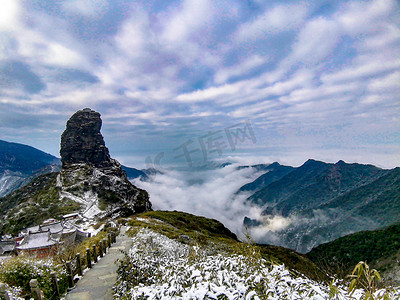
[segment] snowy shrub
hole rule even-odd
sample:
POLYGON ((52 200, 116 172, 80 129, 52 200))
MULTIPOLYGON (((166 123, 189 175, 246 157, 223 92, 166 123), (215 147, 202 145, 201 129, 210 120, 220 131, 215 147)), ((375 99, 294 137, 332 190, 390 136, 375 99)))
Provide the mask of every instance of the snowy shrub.
MULTIPOLYGON (((23 300, 20 295, 21 295, 21 289, 17 287, 11 287, 7 285, 5 290, 10 300, 23 300)), ((3 300, 4 300, 4 298, 0 296, 0 299, 3 300)))
POLYGON ((273 265, 261 258, 256 265, 250 256, 224 253, 226 254, 207 255, 208 251, 197 246, 184 245, 147 229, 141 229, 133 239, 133 246, 121 262, 118 271, 118 282, 115 288, 117 299, 169 299, 173 298, 180 299, 323 299, 328 298, 328 288, 304 278, 294 278, 288 270, 282 265, 273 265))
POLYGON ((29 281, 32 279, 37 279, 41 290, 43 290, 46 299, 52 299, 55 292, 51 280, 50 272, 56 272, 56 275, 59 280, 59 284, 60 292, 65 292, 67 288, 67 275, 62 266, 56 265, 50 260, 42 260, 24 257, 17 257, 1 262, 0 265, 0 281, 6 283, 10 286, 21 290, 21 295, 30 293, 29 281))
POLYGON ((228 299, 351 299, 378 299, 379 293, 386 292, 388 299, 399 299, 400 293, 381 291, 375 293, 376 298, 362 298, 366 293, 361 289, 354 289, 349 293, 347 288, 333 283, 329 286, 315 282, 307 278, 297 277, 282 265, 274 265, 259 256, 256 248, 251 245, 241 245, 238 252, 217 253, 203 246, 182 244, 163 235, 142 227, 133 238, 133 244, 130 250, 119 263, 117 283, 114 288, 116 299, 215 299, 219 300, 228 299))

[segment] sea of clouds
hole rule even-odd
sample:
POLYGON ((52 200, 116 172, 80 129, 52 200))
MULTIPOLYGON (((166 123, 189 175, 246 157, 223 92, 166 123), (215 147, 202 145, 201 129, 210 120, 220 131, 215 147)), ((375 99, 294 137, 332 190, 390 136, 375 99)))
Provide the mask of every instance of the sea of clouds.
MULTIPOLYGON (((152 175, 149 180, 145 181, 138 179, 132 180, 135 185, 148 191, 154 210, 173 210, 182 211, 219 220, 221 222, 240 237, 243 237, 246 230, 243 224, 244 217, 248 217, 256 220, 265 220, 265 216, 262 216, 262 208, 252 204, 246 199, 251 195, 249 192, 238 192, 242 186, 254 180, 266 171, 259 171, 252 167, 243 168, 239 168, 240 163, 235 163, 224 167, 201 170, 180 170, 176 169, 152 175)), ((287 227, 290 223, 290 219, 279 217, 269 218, 267 222, 263 222, 261 234, 259 226, 255 232, 250 232, 259 241, 274 241, 278 243, 278 236, 273 233, 287 227), (270 238, 266 239, 265 237, 267 233, 270 238)))

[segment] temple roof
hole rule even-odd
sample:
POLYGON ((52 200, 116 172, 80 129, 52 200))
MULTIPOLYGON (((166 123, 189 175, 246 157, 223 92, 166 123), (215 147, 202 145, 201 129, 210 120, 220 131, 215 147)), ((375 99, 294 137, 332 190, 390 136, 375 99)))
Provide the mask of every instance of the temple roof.
POLYGON ((23 250, 31 250, 43 248, 49 248, 53 246, 58 244, 58 242, 57 241, 52 239, 50 235, 50 230, 49 230, 45 232, 32 232, 25 236, 20 245, 16 247, 16 249, 23 250))

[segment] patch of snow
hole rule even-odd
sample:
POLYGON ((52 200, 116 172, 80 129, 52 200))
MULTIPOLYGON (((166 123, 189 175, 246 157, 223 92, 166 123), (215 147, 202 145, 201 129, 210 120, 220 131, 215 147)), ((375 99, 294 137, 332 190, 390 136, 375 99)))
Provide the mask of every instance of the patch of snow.
POLYGON ((61 188, 62 187, 61 176, 59 173, 56 178, 56 187, 60 187, 61 188))
POLYGON ((0 178, 0 197, 4 196, 10 192, 16 187, 21 185, 26 179, 26 178, 21 175, 12 173, 7 170, 5 172, 1 173, 0 178))
POLYGON ((92 191, 88 191, 84 193, 84 199, 87 204, 86 208, 82 215, 87 218, 94 218, 94 217, 102 212, 98 206, 98 199, 96 193, 95 195, 92 191))
MULTIPOLYGON (((249 258, 242 255, 223 253, 211 255, 204 249, 183 244, 148 229, 141 229, 132 239, 133 243, 122 265, 130 264, 128 268, 119 273, 119 280, 115 288, 116 297, 123 296, 129 299, 220 299, 264 299, 266 295, 268 299, 312 299, 317 300, 330 299, 328 286, 313 281, 307 278, 296 277, 283 265, 272 265, 263 259, 259 259, 256 263, 249 258)), ((360 299, 362 294, 359 289, 350 297, 343 288, 339 288, 339 293, 335 299, 360 299)))
POLYGON ((94 217, 102 212, 98 206, 98 196, 91 191, 88 191, 83 194, 83 197, 79 197, 71 193, 64 190, 63 189, 60 193, 60 198, 66 198, 76 202, 82 204, 84 208, 82 214, 83 217, 88 218, 94 218, 94 217))
POLYGON ((92 235, 90 236, 96 236, 105 226, 105 224, 103 224, 97 229, 96 229, 92 226, 89 227, 84 230, 92 235))

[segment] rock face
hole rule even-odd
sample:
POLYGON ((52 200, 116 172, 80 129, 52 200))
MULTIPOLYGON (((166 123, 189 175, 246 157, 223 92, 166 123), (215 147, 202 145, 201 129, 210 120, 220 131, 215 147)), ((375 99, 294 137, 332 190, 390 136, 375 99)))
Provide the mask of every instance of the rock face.
POLYGON ((62 169, 58 178, 57 184, 61 188, 60 197, 74 200, 82 205, 82 214, 87 217, 122 216, 126 216, 144 211, 151 210, 151 205, 147 192, 136 187, 129 181, 119 162, 111 158, 100 131, 102 123, 99 113, 87 108, 74 113, 67 123, 66 128, 61 138, 61 147, 60 151, 62 164, 62 169))
POLYGON ((76 163, 89 163, 97 167, 106 167, 112 164, 109 153, 104 141, 103 137, 100 132, 102 121, 99 113, 88 108, 86 108, 73 114, 68 121, 64 132, 61 137, 61 148, 60 153, 63 166, 76 163))

